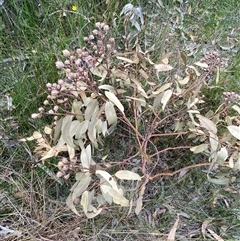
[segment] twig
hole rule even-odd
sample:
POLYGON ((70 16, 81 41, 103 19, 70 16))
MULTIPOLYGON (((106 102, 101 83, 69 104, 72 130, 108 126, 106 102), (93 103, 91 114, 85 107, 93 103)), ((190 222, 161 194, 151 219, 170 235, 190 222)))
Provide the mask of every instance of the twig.
POLYGON ((212 165, 212 162, 208 163, 201 163, 195 164, 188 166, 184 167, 173 172, 161 173, 156 174, 147 178, 149 178, 149 180, 153 180, 160 177, 165 176, 173 176, 178 173, 184 170, 189 169, 195 168, 203 166, 208 166, 212 165))

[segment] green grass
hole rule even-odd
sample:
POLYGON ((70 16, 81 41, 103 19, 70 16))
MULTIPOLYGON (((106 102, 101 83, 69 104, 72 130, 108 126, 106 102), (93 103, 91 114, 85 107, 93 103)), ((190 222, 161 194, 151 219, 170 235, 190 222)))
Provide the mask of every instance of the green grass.
MULTIPOLYGON (((42 237, 52 240, 74 240, 74 236, 79 240, 165 240, 180 212, 180 220, 177 233, 178 240, 203 240, 201 230, 203 223, 210 220, 209 228, 226 240, 239 240, 239 198, 236 192, 239 188, 239 180, 227 187, 217 186, 207 182, 206 174, 199 168, 190 171, 180 179, 176 177, 161 179, 149 184, 144 199, 144 209, 138 217, 133 214, 127 215, 128 209, 116 207, 107 207, 106 213, 93 220, 86 220, 85 216, 77 217, 65 207, 65 201, 71 182, 67 182, 62 186, 33 164, 37 161, 31 153, 32 148, 18 142, 19 138, 30 136, 34 130, 40 130, 43 124, 48 122, 48 118, 37 121, 30 120, 31 114, 37 111, 46 97, 45 85, 49 82, 56 82, 59 76, 54 64, 57 59, 61 57, 61 51, 66 48, 72 50, 76 47, 83 45, 83 38, 93 27, 95 22, 106 21, 112 26, 113 35, 118 39, 119 45, 122 49, 122 37, 124 33, 123 22, 119 15, 122 8, 128 1, 111 1, 108 5, 103 1, 77 1, 49 0, 30 1, 24 0, 6 0, 0 8, 2 15, 1 30, 2 34, 0 62, 1 73, 0 82, 0 157, 0 204, 0 224, 15 230, 21 230, 24 236, 21 240, 43 240, 42 237), (10 95, 16 108, 11 111, 6 109, 5 93, 10 95), (13 121, 18 124, 18 129, 14 128, 13 121), (76 3, 77 11, 71 9, 76 3), (14 144, 12 149, 9 141, 14 144)), ((182 1, 170 1, 164 0, 163 4, 166 8, 158 8, 154 3, 146 5, 146 1, 129 1, 136 5, 140 3, 145 14, 146 22, 144 31, 140 34, 139 41, 143 50, 150 48, 154 44, 159 48, 156 54, 156 59, 164 53, 174 50, 179 50, 188 54, 192 36, 198 47, 188 58, 189 64, 203 57, 203 50, 217 50, 226 63, 220 72, 220 88, 205 93, 209 103, 218 103, 222 96, 223 89, 240 93, 239 77, 240 73, 240 64, 239 43, 233 39, 239 39, 239 17, 240 2, 236 0, 219 1, 215 0, 206 0, 202 1, 190 0, 188 5, 179 3, 182 1), (175 22, 182 17, 180 11, 184 14, 184 22, 175 22), (235 47, 225 50, 220 46, 230 47, 233 42, 235 47)), ((107 139, 105 153, 118 160, 124 158, 126 143, 119 138, 116 142, 107 139), (116 146, 121 147, 118 151, 114 152, 116 146), (114 148, 110 143, 115 143, 114 148)), ((191 164, 197 160, 191 160, 191 156, 181 153, 174 163, 172 158, 168 164, 171 168, 191 164)), ((208 233, 207 240, 215 240, 208 233)))

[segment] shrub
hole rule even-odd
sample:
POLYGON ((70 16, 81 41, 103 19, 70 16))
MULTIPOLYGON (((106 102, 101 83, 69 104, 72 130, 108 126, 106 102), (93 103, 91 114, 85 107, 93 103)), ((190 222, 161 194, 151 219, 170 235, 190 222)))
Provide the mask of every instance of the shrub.
POLYGON ((43 162, 54 156, 59 157, 57 177, 67 179, 74 173, 76 181, 70 190, 71 192, 66 202, 70 209, 78 215, 80 205, 88 218, 92 218, 101 213, 105 205, 114 203, 123 206, 135 205, 135 213, 139 214, 142 208, 142 200, 147 183, 163 176, 172 176, 184 170, 201 166, 210 166, 207 174, 209 181, 219 184, 226 184, 235 181, 228 176, 220 175, 219 166, 227 166, 231 169, 240 170, 240 155, 239 144, 240 136, 239 117, 240 111, 238 94, 225 92, 220 105, 216 108, 208 103, 212 100, 206 100, 203 93, 217 87, 209 84, 209 79, 213 79, 213 73, 221 66, 220 57, 217 53, 207 53, 204 59, 189 66, 186 57, 183 52, 169 53, 159 57, 157 62, 153 62, 152 55, 158 53, 153 49, 143 52, 138 44, 132 51, 118 52, 115 47, 115 40, 109 35, 109 26, 103 23, 96 23, 96 27, 89 36, 84 38, 85 46, 74 51, 63 50, 63 59, 56 62, 61 78, 57 83, 48 83, 46 87, 49 94, 38 113, 32 114, 32 118, 40 118, 46 114, 53 117, 52 126, 45 126, 44 133, 34 132, 33 136, 25 140, 35 140, 37 144, 35 150, 36 155, 40 156, 43 162), (99 163, 94 160, 93 155, 95 149, 104 148, 104 138, 118 131, 119 122, 126 126, 131 130, 135 154, 117 163, 103 160, 99 163), (162 158, 162 153, 185 150, 195 154, 202 153, 208 158, 209 162, 202 162, 187 166, 183 166, 178 170, 158 172, 165 164, 162 158), (126 182, 130 183, 133 188, 129 188, 126 182), (140 162, 136 161, 136 157, 140 157, 140 162))

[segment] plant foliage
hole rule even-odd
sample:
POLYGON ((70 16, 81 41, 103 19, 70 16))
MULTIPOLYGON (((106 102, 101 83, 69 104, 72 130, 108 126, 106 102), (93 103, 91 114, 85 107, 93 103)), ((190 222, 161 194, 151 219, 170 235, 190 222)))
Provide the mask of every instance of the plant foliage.
MULTIPOLYGON (((142 207, 142 202, 146 186, 148 182, 163 176, 171 176, 184 170, 200 166, 209 166, 207 175, 210 181, 217 184, 225 184, 234 181, 229 175, 222 175, 219 166, 225 166, 236 171, 240 171, 240 150, 239 146, 240 136, 240 119, 239 94, 224 92, 224 97, 221 104, 215 109, 205 99, 203 92, 219 86, 209 85, 209 77, 213 78, 213 72, 219 70, 220 64, 218 53, 207 53, 208 58, 189 65, 186 55, 180 51, 167 53, 163 56, 158 56, 156 61, 157 48, 144 50, 137 44, 130 50, 120 52, 116 50, 114 38, 110 37, 109 25, 97 22, 96 27, 89 36, 84 38, 85 46, 74 51, 63 50, 63 59, 57 61, 56 66, 59 70, 60 78, 57 83, 48 83, 46 87, 49 94, 44 103, 44 107, 39 107, 39 113, 32 114, 32 118, 40 118, 45 114, 53 116, 53 122, 51 126, 45 126, 44 133, 36 132, 30 137, 24 140, 35 140, 37 144, 35 150, 43 162, 54 156, 61 158, 57 165, 58 169, 57 177, 68 179, 71 174, 75 174, 75 182, 71 188, 66 203, 71 210, 78 215, 80 206, 88 218, 92 218, 100 214, 106 205, 116 204, 126 207, 135 207, 135 213, 140 214, 142 207), (136 145, 134 155, 119 163, 107 162, 103 157, 100 163, 94 160, 94 150, 104 148, 104 138, 117 131, 119 123, 126 125, 131 130, 136 145), (191 166, 184 166, 179 170, 159 172, 159 167, 163 166, 162 153, 173 150, 189 150, 195 155, 203 154, 208 157, 209 162, 196 163, 191 166), (169 137, 173 137, 167 148, 162 149, 156 144, 156 140, 163 139, 167 141, 169 137), (138 168, 133 169, 129 167, 130 162, 138 168), (133 162, 137 156, 140 160, 137 164, 133 162)), ((124 10, 129 16, 131 24, 140 29, 140 25, 136 25, 134 17, 139 10, 130 6, 124 10)), ((140 22, 144 21, 139 14, 140 22)))

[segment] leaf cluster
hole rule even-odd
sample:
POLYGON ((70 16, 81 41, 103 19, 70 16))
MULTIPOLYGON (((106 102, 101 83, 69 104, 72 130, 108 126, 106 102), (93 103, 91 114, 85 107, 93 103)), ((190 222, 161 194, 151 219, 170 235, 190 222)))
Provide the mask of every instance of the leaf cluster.
POLYGON ((224 100, 216 110, 212 110, 211 106, 206 107, 203 90, 214 88, 208 84, 208 63, 200 61, 193 64, 188 64, 186 55, 179 51, 175 53, 171 52, 159 57, 157 61, 153 62, 151 53, 156 56, 157 49, 153 48, 143 51, 138 44, 131 51, 117 52, 114 46, 116 42, 109 35, 109 26, 103 23, 96 23, 96 28, 89 36, 84 38, 86 45, 71 52, 67 50, 62 51, 66 60, 57 60, 56 65, 62 77, 57 83, 47 84, 48 98, 44 103, 46 107, 40 107, 38 113, 32 115, 33 118, 41 118, 44 113, 54 117, 52 126, 46 126, 43 134, 37 132, 31 137, 25 140, 36 140, 37 145, 34 151, 45 161, 54 156, 66 155, 59 161, 57 177, 69 178, 71 174, 75 174, 77 182, 70 188, 71 193, 67 199, 67 206, 79 216, 79 205, 88 218, 93 218, 102 212, 105 206, 114 203, 125 207, 130 206, 129 213, 134 205, 136 215, 141 212, 144 193, 148 182, 163 176, 171 176, 188 169, 200 166, 209 166, 208 176, 209 181, 219 184, 228 184, 231 180, 227 177, 213 173, 220 165, 239 171, 240 167, 240 152, 239 148, 240 132, 239 121, 240 107, 232 96, 224 100), (104 148, 104 138, 114 132, 118 132, 119 122, 129 128, 135 143, 134 154, 121 162, 117 163, 105 161, 104 156, 99 164, 94 159, 94 150, 104 148), (158 171, 164 164, 162 154, 174 150, 188 150, 197 155, 202 152, 208 158, 208 162, 185 166, 178 170, 163 172, 158 171), (175 137, 165 149, 156 142, 165 142, 171 137, 175 137), (133 183, 134 188, 130 189, 119 180, 126 180, 133 183), (138 166, 134 169, 130 169, 129 163, 138 166), (233 110, 236 115, 231 116, 229 110, 233 110), (139 162, 133 163, 134 158, 139 158, 139 162))

